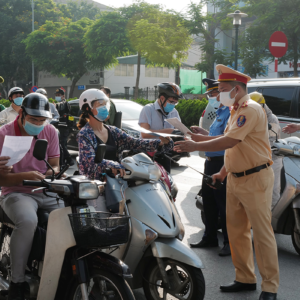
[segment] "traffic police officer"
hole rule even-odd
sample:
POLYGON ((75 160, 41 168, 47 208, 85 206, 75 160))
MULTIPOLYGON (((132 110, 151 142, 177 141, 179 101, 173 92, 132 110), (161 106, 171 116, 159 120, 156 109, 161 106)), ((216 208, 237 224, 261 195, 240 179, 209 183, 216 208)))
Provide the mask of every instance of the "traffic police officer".
POLYGON ((74 165, 74 163, 68 151, 67 146, 67 140, 74 123, 74 118, 70 113, 70 106, 66 100, 65 97, 65 93, 63 89, 62 88, 58 88, 55 92, 55 100, 58 102, 56 106, 58 112, 60 116, 59 121, 65 123, 66 123, 67 127, 59 126, 60 138, 60 143, 62 147, 63 151, 64 158, 67 164, 71 165, 70 166, 74 165))
MULTIPOLYGON (((218 247, 218 242, 217 234, 218 228, 218 220, 220 215, 221 227, 224 238, 223 247, 219 254, 221 256, 226 256, 231 254, 229 244, 226 223, 226 180, 225 178, 222 188, 217 190, 210 187, 206 183, 202 182, 202 187, 203 207, 205 215, 205 232, 201 241, 196 243, 191 243, 190 246, 199 248, 210 247, 218 247)), ((230 115, 229 107, 220 104, 218 97, 219 93, 218 88, 218 81, 206 78, 201 81, 208 87, 206 93, 208 97, 209 103, 212 107, 219 107, 216 112, 216 118, 210 127, 209 132, 196 126, 192 126, 191 129, 195 134, 190 135, 195 142, 210 140, 212 136, 214 137, 223 135, 230 115)), ((224 164, 224 150, 220 151, 214 152, 205 152, 206 157, 204 173, 208 175, 212 175, 219 171, 224 164)))
POLYGON ((220 102, 226 106, 233 106, 224 137, 217 137, 209 141, 197 143, 193 141, 176 142, 175 150, 179 152, 184 151, 218 151, 226 149, 225 153, 224 166, 219 172, 214 175, 212 179, 222 181, 227 177, 227 227, 231 250, 232 258, 236 273, 236 279, 232 284, 220 286, 221 290, 225 292, 236 292, 246 290, 256 290, 256 277, 254 271, 254 264, 251 233, 252 226, 254 243, 257 262, 262 279, 262 291, 259 300, 276 300, 279 283, 279 272, 277 248, 274 233, 271 226, 271 206, 274 177, 272 167, 271 151, 269 141, 267 116, 260 105, 252 100, 247 93, 247 83, 251 78, 246 75, 231 69, 223 65, 217 65, 216 68, 219 74, 219 80, 220 102))

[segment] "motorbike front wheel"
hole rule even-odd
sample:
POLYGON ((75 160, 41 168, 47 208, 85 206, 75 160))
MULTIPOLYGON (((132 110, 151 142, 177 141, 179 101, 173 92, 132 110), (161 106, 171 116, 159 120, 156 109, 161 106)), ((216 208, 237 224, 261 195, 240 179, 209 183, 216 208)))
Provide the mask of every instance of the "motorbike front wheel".
MULTIPOLYGON (((88 294, 89 299, 98 300, 106 299, 121 300, 136 300, 132 292, 132 291, 127 283, 123 278, 108 272, 94 268, 91 273, 90 280, 87 284, 87 288, 88 294)), ((68 300, 82 300, 81 288, 77 280, 74 280, 69 292, 68 300)))
POLYGON ((297 231, 297 229, 296 225, 294 225, 294 229, 292 233, 292 242, 295 249, 300 256, 300 235, 297 231))
POLYGON ((177 261, 172 260, 168 259, 164 259, 164 263, 166 272, 168 277, 171 289, 163 286, 162 277, 158 266, 156 263, 152 264, 149 264, 149 268, 146 272, 143 283, 144 292, 147 300, 173 299, 188 300, 203 300, 205 293, 205 281, 201 269, 196 268, 177 261))

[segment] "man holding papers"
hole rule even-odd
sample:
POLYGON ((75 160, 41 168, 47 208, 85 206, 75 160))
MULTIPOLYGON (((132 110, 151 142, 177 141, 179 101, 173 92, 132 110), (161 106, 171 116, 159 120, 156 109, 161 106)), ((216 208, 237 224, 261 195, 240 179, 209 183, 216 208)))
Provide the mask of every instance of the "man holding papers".
MULTIPOLYGON (((25 138, 29 138, 29 151, 25 151, 25 156, 19 161, 14 164, 11 172, 0 172, 0 179, 2 190, 1 205, 4 211, 14 224, 15 228, 12 234, 10 245, 11 258, 12 280, 9 289, 8 300, 20 300, 24 299, 24 294, 25 270, 33 239, 37 224, 37 217, 36 213, 38 208, 44 209, 50 212, 55 209, 63 207, 63 203, 56 203, 55 193, 50 197, 45 196, 42 192, 32 193, 33 187, 23 187, 23 180, 28 180, 39 181, 52 174, 51 170, 49 170, 44 161, 39 161, 33 157, 33 151, 36 139, 45 139, 49 142, 46 155, 46 159, 57 173, 59 170, 59 158, 60 154, 58 136, 54 127, 46 122, 47 119, 52 117, 48 100, 44 95, 36 93, 31 93, 24 98, 19 114, 16 120, 1 127, 0 132, 0 149, 1 153, 11 146, 16 142, 14 138, 20 137, 20 148, 24 147, 21 140, 25 138), (4 142, 6 136, 10 138, 4 142)), ((15 154, 19 152, 19 148, 14 147, 11 154, 12 158, 6 158, 8 165, 12 164, 15 154)), ((0 170, 1 168, 1 158, 0 160, 0 170)))
MULTIPOLYGON (((139 125, 144 128, 153 132, 167 133, 171 134, 174 130, 174 126, 165 121, 167 119, 176 118, 180 120, 179 114, 175 107, 178 103, 178 99, 183 99, 183 96, 179 87, 179 86, 173 83, 159 83, 158 86, 158 90, 159 96, 155 103, 147 104, 142 110, 140 114, 139 121, 139 125)), ((157 159, 157 162, 163 166, 166 170, 169 174, 171 169, 171 164, 169 160, 165 158, 157 159)), ((141 133, 142 138, 151 139, 155 138, 151 134, 141 133)))

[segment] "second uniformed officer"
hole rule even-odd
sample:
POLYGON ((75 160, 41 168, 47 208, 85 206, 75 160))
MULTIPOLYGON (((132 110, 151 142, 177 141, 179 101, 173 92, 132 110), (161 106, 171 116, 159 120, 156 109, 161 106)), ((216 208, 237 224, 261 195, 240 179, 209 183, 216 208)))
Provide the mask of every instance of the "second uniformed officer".
POLYGON ((251 78, 246 75, 231 69, 223 65, 217 65, 216 68, 219 74, 219 81, 220 101, 224 106, 233 106, 224 137, 217 137, 209 141, 196 143, 192 141, 178 142, 174 150, 180 151, 218 151, 226 149, 225 154, 224 165, 220 172, 213 175, 213 179, 222 181, 227 177, 227 201, 226 206, 227 228, 231 250, 233 263, 235 267, 236 277, 234 282, 220 287, 223 292, 237 292, 245 290, 256 290, 256 277, 254 271, 254 263, 251 232, 252 226, 256 259, 262 279, 262 291, 259 300, 276 300, 279 283, 279 272, 277 248, 274 233, 271 226, 271 206, 274 177, 273 171, 271 167, 272 163, 268 132, 268 125, 267 116, 259 104, 251 100, 247 92, 246 84, 251 78))

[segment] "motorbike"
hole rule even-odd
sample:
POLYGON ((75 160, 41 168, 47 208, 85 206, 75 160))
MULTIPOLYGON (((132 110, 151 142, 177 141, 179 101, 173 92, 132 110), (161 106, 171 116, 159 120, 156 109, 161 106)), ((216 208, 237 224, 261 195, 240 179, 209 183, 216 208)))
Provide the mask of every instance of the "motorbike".
MULTIPOLYGON (((84 176, 71 176, 60 180, 61 175, 67 170, 66 166, 59 174, 51 176, 41 181, 32 181, 24 180, 23 185, 34 187, 33 193, 41 189, 45 194, 50 192, 58 194, 57 200, 62 199, 66 207, 52 211, 49 215, 42 211, 38 211, 39 220, 27 266, 26 277, 27 286, 26 299, 50 300, 81 299, 85 300, 94 299, 111 299, 134 300, 133 294, 126 280, 130 279, 132 275, 127 265, 117 258, 105 252, 104 248, 118 247, 128 241, 130 226, 129 217, 115 213, 97 212, 86 204, 88 200, 97 198, 105 184, 100 181, 88 179, 84 176), (45 244, 37 249, 36 245, 40 245, 45 244)), ((11 277, 10 256, 9 244, 11 235, 13 231, 13 224, 2 210, 0 216, 1 227, 0 232, 0 287, 2 295, 6 295, 11 277)), ((51 168, 45 159, 45 155, 48 143, 46 140, 36 140, 33 156, 39 160, 43 160, 51 168)), ((101 163, 105 152, 105 145, 99 146, 95 160, 101 163)))
POLYGON ((126 175, 121 178, 108 172, 104 176, 106 181, 105 192, 106 207, 110 212, 119 211, 119 201, 123 200, 125 216, 130 216, 130 233, 129 242, 121 246, 111 254, 115 257, 124 261, 129 267, 133 274, 133 278, 127 280, 132 289, 143 288, 146 298, 150 300, 167 299, 168 294, 173 299, 180 299, 199 300, 204 299, 205 291, 205 282, 202 271, 203 265, 198 256, 182 242, 185 231, 169 187, 160 180, 162 175, 159 167, 149 156, 144 153, 135 154, 130 156, 127 152, 127 156, 120 161, 124 167, 126 175))
POLYGON ((297 253, 300 255, 300 139, 294 136, 283 139, 276 140, 271 148, 274 154, 279 156, 283 156, 283 167, 281 171, 281 187, 280 198, 276 205, 273 207, 272 214, 272 226, 275 233, 287 235, 291 236, 293 245, 297 253))

